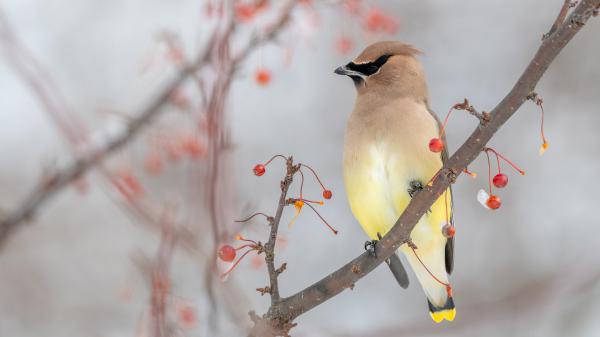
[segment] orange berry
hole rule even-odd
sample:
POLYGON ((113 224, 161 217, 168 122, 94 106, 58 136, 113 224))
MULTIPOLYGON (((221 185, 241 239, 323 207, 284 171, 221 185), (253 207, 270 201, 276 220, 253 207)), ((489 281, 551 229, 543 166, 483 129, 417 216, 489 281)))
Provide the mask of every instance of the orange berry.
POLYGON ((236 256, 236 251, 232 246, 228 245, 224 245, 219 249, 218 253, 218 257, 222 260, 226 262, 230 262, 234 260, 236 256))
POLYGON ((492 195, 487 199, 486 204, 490 209, 494 210, 500 208, 501 204, 501 200, 498 196, 494 195, 492 195))
POLYGON ((256 71, 255 76, 255 80, 259 85, 264 86, 268 85, 271 81, 272 77, 270 72, 267 69, 261 68, 256 71))
POLYGON ((323 193, 323 197, 326 199, 331 199, 332 197, 332 191, 328 190, 324 190, 323 193))

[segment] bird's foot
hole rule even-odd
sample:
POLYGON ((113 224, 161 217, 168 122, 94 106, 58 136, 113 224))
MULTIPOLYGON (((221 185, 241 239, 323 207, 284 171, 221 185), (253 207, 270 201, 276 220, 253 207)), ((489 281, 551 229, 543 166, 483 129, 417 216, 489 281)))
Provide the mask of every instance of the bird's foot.
POLYGON ((407 191, 410 197, 412 198, 419 192, 423 189, 423 184, 421 181, 417 180, 413 180, 409 182, 409 186, 407 191))
POLYGON ((365 241, 364 248, 369 254, 370 255, 376 258, 377 258, 376 251, 376 246, 380 239, 381 240, 382 239, 382 235, 378 232, 377 234, 378 240, 365 241))
MULTIPOLYGON (((409 187, 407 190, 408 193, 411 198, 412 198, 418 194, 424 187, 422 182, 418 180, 413 180, 409 182, 409 187)), ((429 214, 431 211, 431 209, 429 209, 428 212, 429 214)))
POLYGON ((376 246, 379 240, 373 240, 369 241, 366 241, 364 245, 364 249, 368 252, 370 256, 377 258, 376 250, 376 246))

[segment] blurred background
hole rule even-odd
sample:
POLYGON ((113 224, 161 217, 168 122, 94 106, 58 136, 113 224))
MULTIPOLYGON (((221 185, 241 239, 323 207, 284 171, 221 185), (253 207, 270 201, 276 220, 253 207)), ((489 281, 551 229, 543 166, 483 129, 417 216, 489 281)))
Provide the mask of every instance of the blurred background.
MULTIPOLYGON (((315 282, 363 252, 364 235, 347 204, 341 174, 343 132, 355 95, 351 80, 334 75, 332 70, 354 58, 367 44, 386 38, 409 42, 425 52, 421 59, 427 72, 433 109, 441 116, 466 96, 477 109, 489 111, 506 95, 532 57, 563 3, 559 0, 427 1, 297 1, 285 28, 274 25, 289 8, 285 1, 111 0, 0 0, 0 219, 7 217, 29 199, 31 191, 79 157, 100 149, 132 123, 181 68, 209 49, 210 59, 174 90, 155 118, 102 163, 50 197, 0 245, 0 336, 155 336, 156 310, 161 312, 169 336, 243 336, 250 325, 248 310, 264 313, 270 300, 254 290, 269 284, 262 255, 249 254, 224 282, 218 278, 228 265, 214 269, 218 245, 236 245, 235 234, 266 242, 269 228, 260 216, 245 224, 233 222, 257 211, 274 214, 284 170, 281 160, 271 163, 263 177, 255 177, 251 168, 276 154, 290 155, 314 168, 334 197, 317 209, 340 233, 335 237, 308 208, 302 211, 290 229, 287 225, 295 214, 291 207, 284 212, 276 260, 289 263, 279 282, 283 297, 290 295, 315 282), (250 48, 231 73, 232 56, 250 48), (273 40, 259 38, 276 27, 278 34, 273 40)), ((536 89, 545 103, 545 132, 550 146, 543 158, 537 155, 541 143, 539 107, 528 101, 489 143, 528 173, 523 177, 506 167, 510 185, 500 192, 502 207, 492 213, 475 200, 478 190, 487 186, 485 156, 481 156, 469 169, 480 174, 476 180, 462 175, 455 186, 456 258, 452 279, 458 316, 454 322, 435 325, 428 316, 425 298, 412 273, 409 290, 400 289, 385 267, 378 268, 347 291, 300 317, 292 336, 599 336, 600 267, 597 251, 600 221, 594 213, 599 200, 597 127, 600 122, 599 22, 593 18, 557 58, 536 89)), ((477 121, 461 111, 454 113, 447 130, 451 152, 471 133, 477 121)), ((321 199, 321 188, 308 176, 304 187, 307 198, 321 199)))

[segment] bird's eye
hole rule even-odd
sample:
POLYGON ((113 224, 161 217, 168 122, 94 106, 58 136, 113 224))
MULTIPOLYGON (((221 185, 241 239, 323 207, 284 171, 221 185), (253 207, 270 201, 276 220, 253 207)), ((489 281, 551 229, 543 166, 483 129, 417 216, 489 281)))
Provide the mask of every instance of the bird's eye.
POLYGON ((366 76, 374 75, 378 71, 380 67, 384 65, 390 57, 392 55, 383 55, 373 62, 357 64, 353 62, 349 63, 346 67, 350 69, 361 73, 366 76))

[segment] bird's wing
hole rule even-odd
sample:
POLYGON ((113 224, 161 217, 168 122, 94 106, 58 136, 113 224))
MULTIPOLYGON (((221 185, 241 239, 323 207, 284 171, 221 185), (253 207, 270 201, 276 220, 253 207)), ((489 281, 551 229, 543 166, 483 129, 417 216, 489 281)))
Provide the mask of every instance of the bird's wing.
MULTIPOLYGON (((454 238, 452 237, 447 240, 445 248, 445 265, 447 273, 450 274, 452 273, 454 265, 454 238)), ((441 155, 442 162, 445 164, 449 157, 447 146, 445 131, 442 137, 442 141, 444 145, 441 155)), ((454 226, 453 219, 453 201, 452 188, 450 185, 449 189, 450 193, 450 207, 451 211, 450 214, 450 222, 452 226, 454 226)), ((433 112, 428 105, 428 111, 433 117, 436 121, 438 125, 438 129, 441 129, 442 125, 437 115, 433 112)))
POLYGON ((386 261, 392 273, 399 284, 402 288, 406 289, 409 285, 409 279, 406 271, 402 264, 402 263, 397 253, 393 253, 386 261))

